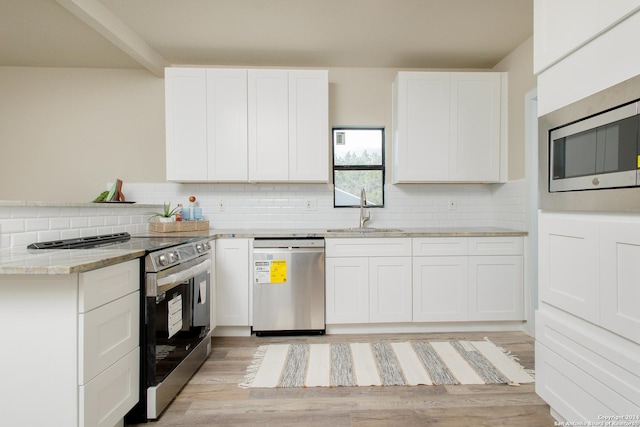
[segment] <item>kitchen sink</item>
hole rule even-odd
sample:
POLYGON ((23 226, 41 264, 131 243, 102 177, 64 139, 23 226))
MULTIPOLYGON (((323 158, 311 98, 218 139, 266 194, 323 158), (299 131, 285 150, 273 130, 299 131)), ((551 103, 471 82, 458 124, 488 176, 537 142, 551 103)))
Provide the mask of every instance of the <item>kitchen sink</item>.
POLYGON ((401 232, 404 230, 395 228, 364 228, 353 227, 349 228, 343 228, 327 229, 327 233, 374 233, 395 232, 401 232))

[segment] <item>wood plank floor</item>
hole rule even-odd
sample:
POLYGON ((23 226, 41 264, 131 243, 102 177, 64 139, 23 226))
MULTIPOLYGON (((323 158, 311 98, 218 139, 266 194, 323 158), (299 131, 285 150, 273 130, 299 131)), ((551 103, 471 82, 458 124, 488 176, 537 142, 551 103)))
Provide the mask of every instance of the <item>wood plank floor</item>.
POLYGON ((159 420, 149 425, 178 427, 199 426, 359 426, 530 426, 534 427, 553 426, 553 419, 549 414, 549 406, 535 394, 533 383, 518 386, 500 385, 416 386, 412 387, 355 387, 276 389, 242 389, 237 386, 244 379, 245 371, 259 345, 275 342, 368 342, 380 339, 399 341, 410 339, 426 339, 435 340, 464 339, 477 340, 487 337, 497 345, 511 351, 525 368, 534 368, 534 339, 520 332, 474 332, 470 333, 443 333, 384 335, 339 335, 315 337, 276 337, 212 338, 212 354, 163 414, 159 420))

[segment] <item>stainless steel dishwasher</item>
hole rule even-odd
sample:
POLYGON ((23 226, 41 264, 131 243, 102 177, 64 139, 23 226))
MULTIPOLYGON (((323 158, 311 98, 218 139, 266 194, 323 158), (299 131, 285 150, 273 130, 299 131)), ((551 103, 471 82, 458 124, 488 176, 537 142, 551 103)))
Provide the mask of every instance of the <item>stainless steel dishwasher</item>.
POLYGON ((261 239, 255 238, 253 245, 253 330, 257 335, 299 333, 308 333, 325 334, 325 270, 324 239, 309 238, 261 239))

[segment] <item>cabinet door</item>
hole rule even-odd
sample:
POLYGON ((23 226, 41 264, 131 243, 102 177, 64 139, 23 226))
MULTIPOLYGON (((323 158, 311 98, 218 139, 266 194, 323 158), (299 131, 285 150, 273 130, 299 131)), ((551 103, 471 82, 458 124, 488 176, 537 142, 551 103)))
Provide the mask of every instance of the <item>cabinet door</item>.
POLYGON ((328 70, 305 70, 303 71, 289 71, 288 75, 289 81, 289 181, 304 182, 329 182, 329 143, 328 120, 328 70))
POLYGON ((463 321, 468 320, 468 256, 456 257, 413 257, 413 321, 463 321))
POLYGON ((600 281, 600 302, 601 326, 640 344, 640 286, 638 282, 640 275, 640 224, 604 222, 601 226, 600 241, 600 258, 601 262, 600 281))
POLYGON ((598 324, 600 320, 600 308, 599 285, 598 222, 586 220, 578 215, 550 214, 542 214, 539 219, 539 295, 540 301, 553 305, 574 315, 598 324))
POLYGON ((370 295, 370 322, 410 322, 412 318, 412 286, 411 257, 371 257, 369 261, 370 295))
POLYGON ((523 320, 524 311, 523 292, 523 256, 470 256, 469 261, 469 320, 523 320))
POLYGON ((396 98, 394 102, 394 128, 394 163, 393 173, 394 183, 405 182, 448 181, 449 177, 450 151, 450 131, 449 127, 450 113, 450 73, 399 72, 395 84, 396 98))
POLYGON ((216 302, 217 324, 224 326, 249 326, 249 293, 250 279, 249 274, 250 270, 249 261, 249 239, 218 239, 216 243, 215 251, 216 255, 216 287, 217 291, 216 302))
POLYGON ((449 175, 450 181, 475 182, 496 182, 500 180, 501 118, 501 73, 475 73, 451 73, 451 80, 450 154, 449 175))
POLYGON ((206 70, 202 68, 195 69, 183 68, 168 68, 165 73, 166 137, 166 175, 168 181, 207 181, 207 144, 206 87, 206 70))
POLYGON ((326 324, 364 323, 369 323, 369 276, 368 259, 364 257, 355 257, 351 258, 326 258, 326 324))
POLYGON ((289 153, 289 117, 288 74, 286 70, 255 69, 257 70, 248 70, 248 105, 249 181, 288 181, 289 153))
POLYGON ((247 146, 248 142, 247 117, 247 71, 239 69, 207 69, 207 139, 208 181, 247 181, 248 175, 247 146))

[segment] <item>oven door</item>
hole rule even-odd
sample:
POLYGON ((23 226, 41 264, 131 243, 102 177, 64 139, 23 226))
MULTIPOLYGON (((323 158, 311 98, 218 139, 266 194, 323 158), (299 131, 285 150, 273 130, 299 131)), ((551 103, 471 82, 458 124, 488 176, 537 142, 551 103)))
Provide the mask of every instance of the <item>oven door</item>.
POLYGON ((145 356, 147 418, 156 420, 210 353, 210 278, 211 264, 210 255, 208 254, 158 273, 147 273, 146 283, 145 356))

